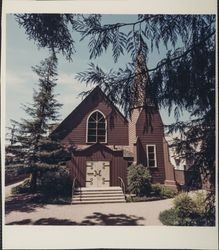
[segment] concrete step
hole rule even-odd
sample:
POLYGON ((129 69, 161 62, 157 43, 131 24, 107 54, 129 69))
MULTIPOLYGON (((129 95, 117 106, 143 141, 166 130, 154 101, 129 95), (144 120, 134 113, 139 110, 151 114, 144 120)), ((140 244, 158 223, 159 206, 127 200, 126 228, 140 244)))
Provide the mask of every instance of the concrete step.
POLYGON ((118 199, 124 199, 124 195, 119 195, 121 196, 75 196, 74 195, 73 200, 96 200, 94 199, 98 200, 103 199, 103 200, 118 199))
POLYGON ((96 203, 109 203, 122 202, 126 202, 125 199, 125 197, 122 191, 121 187, 104 187, 99 188, 99 187, 92 188, 87 188, 83 187, 83 188, 76 188, 72 199, 72 204, 77 204, 96 203))
POLYGON ((114 190, 120 191, 120 190, 122 191, 121 187, 117 186, 112 186, 114 187, 87 187, 75 188, 75 191, 81 191, 79 192, 83 191, 81 192, 88 191, 86 192, 101 191, 116 191, 114 190))
POLYGON ((95 204, 99 203, 97 204, 102 203, 100 204, 105 203, 124 203, 127 201, 123 200, 119 200, 113 199, 115 200, 107 200, 109 201, 105 200, 98 200, 92 201, 94 200, 86 201, 88 200, 84 201, 72 201, 72 204, 95 204))
POLYGON ((117 197, 124 196, 124 194, 122 193, 118 193, 114 194, 112 193, 105 195, 107 194, 101 193, 93 193, 91 194, 74 194, 73 197, 117 197))
POLYGON ((74 195, 83 195, 81 194, 86 195, 94 195, 98 194, 103 195, 116 195, 123 194, 123 192, 121 191, 114 191, 116 192, 108 191, 110 192, 104 191, 97 191, 89 192, 85 191, 87 192, 74 192, 74 195))

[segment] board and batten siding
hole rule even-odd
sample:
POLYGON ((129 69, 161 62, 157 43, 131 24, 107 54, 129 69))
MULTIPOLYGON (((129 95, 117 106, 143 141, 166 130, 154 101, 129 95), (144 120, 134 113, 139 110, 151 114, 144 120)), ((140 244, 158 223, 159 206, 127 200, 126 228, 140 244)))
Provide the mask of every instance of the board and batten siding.
POLYGON ((106 145, 128 145, 128 122, 121 116, 119 112, 115 109, 105 100, 103 96, 99 95, 94 95, 96 96, 91 96, 83 102, 81 104, 78 108, 76 115, 73 115, 66 120, 65 127, 72 129, 65 134, 67 134, 62 140, 63 143, 68 143, 79 144, 81 145, 86 143, 87 118, 93 111, 98 110, 102 112, 106 118, 107 124, 107 141, 106 145))
POLYGON ((113 151, 101 144, 94 144, 96 145, 90 147, 87 149, 80 151, 75 151, 73 156, 71 160, 67 164, 70 170, 72 177, 77 179, 76 180, 77 186, 81 187, 85 187, 86 177, 86 162, 89 161, 109 161, 110 163, 110 186, 120 186, 120 181, 118 177, 122 178, 125 184, 126 187, 127 185, 127 170, 128 162, 123 158, 123 154, 122 151, 113 151))
POLYGON ((163 139, 164 135, 163 128, 163 124, 160 115, 158 111, 154 110, 151 111, 150 115, 143 110, 140 114, 138 120, 136 124, 136 134, 138 138, 138 142, 137 143, 138 151, 137 149, 138 154, 137 158, 139 162, 146 166, 147 165, 146 146, 147 145, 149 144, 156 145, 156 149, 157 167, 155 168, 150 168, 150 170, 152 177, 152 183, 159 183, 164 184, 165 180, 165 169, 163 145, 163 139))

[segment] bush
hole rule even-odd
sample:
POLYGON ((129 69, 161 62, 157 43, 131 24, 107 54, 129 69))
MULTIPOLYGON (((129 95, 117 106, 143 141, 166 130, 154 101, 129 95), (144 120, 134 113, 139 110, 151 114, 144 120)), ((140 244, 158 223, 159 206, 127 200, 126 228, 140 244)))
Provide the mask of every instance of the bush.
POLYGON ((151 187, 151 195, 158 197, 160 197, 162 192, 162 188, 161 184, 152 184, 151 187))
POLYGON ((178 214, 182 217, 186 217, 191 215, 195 210, 196 204, 192 199, 187 193, 181 193, 181 194, 177 196, 174 200, 174 205, 176 207, 174 208, 178 210, 178 214))
POLYGON ((130 196, 126 195, 126 202, 141 202, 156 201, 161 199, 159 197, 149 196, 140 196, 142 197, 136 196, 130 196))
POLYGON ((51 197, 60 196, 71 196, 72 188, 72 181, 70 177, 69 172, 64 169, 60 169, 60 170, 52 172, 48 172, 44 173, 40 180, 38 187, 38 191, 44 195, 51 197))
POLYGON ((172 188, 164 186, 163 185, 162 192, 162 196, 165 198, 171 198, 175 197, 175 196, 177 193, 177 191, 172 188))
POLYGON ((193 195, 194 196, 190 196, 186 193, 183 193, 177 196, 174 200, 174 208, 165 211, 161 213, 159 218, 164 225, 168 225, 189 226, 210 226, 215 224, 206 220, 206 216, 208 216, 208 213, 206 207, 206 202, 205 204, 206 196, 202 193, 198 192, 193 195))
POLYGON ((206 195, 202 192, 196 192, 194 199, 195 205, 196 203, 196 209, 195 207, 196 212, 200 214, 204 214, 206 211, 206 195))
MULTIPOLYGON (((37 178, 39 179, 37 183, 37 192, 44 196, 48 198, 50 197, 53 199, 60 196, 64 197, 71 196, 72 188, 72 181, 70 177, 69 172, 64 169, 60 169, 57 171, 44 173, 41 177, 37 178)), ((30 193, 31 189, 30 188, 30 180, 28 179, 21 184, 17 186, 12 189, 12 193, 17 194, 26 193, 30 193)))
POLYGON ((132 164, 128 169, 128 191, 139 196, 149 195, 151 190, 151 182, 150 184, 151 176, 149 170, 141 164, 137 165, 132 164))
POLYGON ((165 185, 157 184, 152 184, 151 187, 151 195, 156 197, 165 198, 173 198, 177 193, 177 191, 172 188, 164 186, 165 185))
POLYGON ((174 226, 178 225, 179 218, 177 213, 175 209, 174 208, 170 208, 172 209, 166 210, 160 213, 159 218, 161 222, 165 225, 174 225, 172 226, 176 225, 174 226))

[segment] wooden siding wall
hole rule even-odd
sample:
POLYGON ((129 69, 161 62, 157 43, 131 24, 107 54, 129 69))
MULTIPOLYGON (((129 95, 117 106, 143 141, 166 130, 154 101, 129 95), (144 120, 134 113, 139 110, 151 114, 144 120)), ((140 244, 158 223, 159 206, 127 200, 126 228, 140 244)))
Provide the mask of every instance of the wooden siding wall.
POLYGON ((136 130, 136 134, 138 138, 138 142, 137 144, 138 150, 138 154, 137 158, 139 162, 146 166, 147 164, 146 149, 146 145, 148 144, 152 144, 156 145, 157 167, 158 168, 150 168, 153 183, 159 183, 164 184, 165 178, 165 169, 163 153, 163 138, 164 134, 163 129, 163 125, 159 112, 153 110, 151 114, 150 112, 150 116, 143 110, 141 113, 137 122, 136 130))
POLYGON ((107 143, 105 144, 112 145, 128 145, 128 124, 126 120, 114 109, 104 100, 103 96, 99 95, 93 95, 84 102, 82 102, 77 111, 77 115, 73 115, 63 123, 63 127, 67 128, 71 128, 71 130, 67 132, 65 137, 62 141, 63 143, 86 144, 86 127, 87 119, 91 112, 97 109, 101 111, 106 117, 107 121, 107 143))
POLYGON ((70 169, 72 176, 77 178, 77 182, 78 186, 83 187, 85 186, 86 170, 86 161, 110 161, 110 186, 120 186, 120 182, 118 178, 119 177, 123 178, 122 179, 127 187, 127 169, 128 163, 125 159, 124 161, 123 155, 121 151, 112 151, 108 149, 101 145, 97 145, 81 152, 75 152, 73 157, 71 161, 67 163, 70 169))

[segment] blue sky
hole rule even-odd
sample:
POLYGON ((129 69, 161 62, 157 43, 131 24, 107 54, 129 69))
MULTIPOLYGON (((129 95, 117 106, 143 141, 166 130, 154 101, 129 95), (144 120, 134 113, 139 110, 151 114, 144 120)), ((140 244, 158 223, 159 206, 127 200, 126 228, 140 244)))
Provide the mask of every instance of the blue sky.
MULTIPOLYGON (((19 120, 26 117, 25 112, 21 109, 21 104, 32 103, 33 88, 37 88, 37 75, 31 71, 31 66, 39 65, 40 61, 45 59, 49 54, 47 49, 39 49, 35 43, 31 40, 28 40, 23 28, 19 27, 12 14, 7 14, 6 33, 7 37, 6 46, 6 126, 10 126, 10 119, 19 120)), ((58 79, 56 91, 59 95, 57 98, 59 102, 64 105, 60 111, 60 119, 64 119, 81 101, 81 97, 77 97, 81 92, 88 89, 84 83, 78 82, 75 78, 76 73, 86 70, 90 62, 89 58, 89 54, 86 41, 84 41, 76 44, 76 53, 73 57, 73 61, 69 62, 61 55, 57 58, 59 59, 58 72, 58 79)), ((91 61, 100 66, 105 70, 113 68, 123 67, 129 60, 129 56, 124 56, 120 57, 118 63, 115 64, 111 55, 111 51, 108 51, 99 58, 91 61)), ((155 66, 159 59, 160 59, 165 55, 166 51, 162 49, 159 54, 155 50, 149 57, 148 64, 148 68, 155 66)), ((105 17, 107 22, 115 22, 119 21, 126 22, 132 20, 133 16, 129 15, 108 15, 105 17)), ((173 115, 169 116, 167 110, 160 110, 164 124, 169 124, 175 121, 173 115)), ((181 118, 181 119, 186 120, 189 116, 185 111, 181 118)), ((74 39, 78 40, 77 35, 74 39)))

